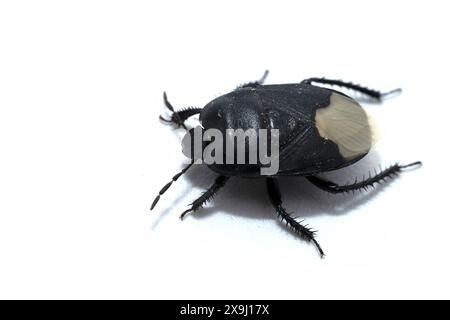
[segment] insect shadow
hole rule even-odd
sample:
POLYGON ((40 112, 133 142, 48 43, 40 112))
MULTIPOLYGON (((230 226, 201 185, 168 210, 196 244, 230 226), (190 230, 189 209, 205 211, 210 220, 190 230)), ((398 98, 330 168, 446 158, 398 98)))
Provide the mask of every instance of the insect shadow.
MULTIPOLYGON (((362 192, 339 194, 332 194, 322 191, 300 176, 301 177, 282 177, 278 179, 288 211, 300 218, 305 218, 323 215, 339 215, 348 213, 369 202, 390 185, 391 180, 362 192)), ((268 197, 264 178, 256 179, 248 179, 233 177, 225 187, 204 207, 188 216, 187 218, 204 219, 218 213, 224 213, 252 219, 273 219, 280 223, 271 205, 268 197)), ((192 189, 198 190, 199 195, 207 189, 217 175, 203 165, 197 165, 183 177, 188 182, 185 186, 172 201, 171 205, 163 209, 153 225, 154 229, 166 215, 180 214, 194 199, 188 198, 188 191, 192 189)), ((372 170, 380 167, 380 161, 377 151, 372 151, 355 165, 324 174, 324 178, 341 183, 353 183, 356 177, 359 181, 372 170)))

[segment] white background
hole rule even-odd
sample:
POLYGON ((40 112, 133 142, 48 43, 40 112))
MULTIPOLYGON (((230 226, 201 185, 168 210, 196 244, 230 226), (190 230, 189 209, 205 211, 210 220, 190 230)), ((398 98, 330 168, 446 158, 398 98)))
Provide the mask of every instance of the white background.
POLYGON ((449 254, 448 163, 449 76, 448 11, 445 1, 268 1, 202 1, 1 1, 0 12, 0 298, 290 298, 450 298, 449 254), (380 138, 374 152, 357 166, 326 176, 342 182, 365 175, 369 169, 399 161, 406 163, 422 159, 424 167, 404 173, 401 177, 367 194, 333 196, 317 190, 301 178, 284 178, 280 182, 287 210, 302 216, 318 231, 318 239, 327 255, 322 261, 313 246, 297 238, 278 223, 266 195, 264 181, 233 179, 207 207, 181 222, 177 216, 213 182, 214 174, 204 167, 193 169, 167 192, 153 212, 148 209, 159 189, 180 169, 183 158, 179 142, 184 132, 159 123, 158 116, 165 113, 161 95, 165 89, 175 107, 204 106, 208 101, 235 88, 238 84, 258 79, 266 68, 271 70, 267 83, 290 83, 315 75, 354 81, 385 91, 401 85, 403 94, 380 105, 364 104, 378 123, 380 138))

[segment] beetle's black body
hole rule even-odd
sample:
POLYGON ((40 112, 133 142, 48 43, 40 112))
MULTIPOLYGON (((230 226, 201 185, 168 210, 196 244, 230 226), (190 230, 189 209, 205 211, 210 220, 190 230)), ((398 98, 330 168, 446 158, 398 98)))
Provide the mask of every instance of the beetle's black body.
MULTIPOLYGON (((266 85, 239 88, 212 101, 203 108, 200 114, 200 121, 205 129, 216 128, 225 133, 225 129, 278 129, 280 133, 280 159, 279 172, 274 176, 283 176, 310 175, 322 172, 333 170, 347 166, 362 158, 366 153, 360 155, 350 160, 343 158, 334 142, 320 136, 315 123, 316 109, 330 106, 330 98, 332 94, 344 94, 328 89, 319 87, 304 83, 298 84, 266 85)), ((209 166, 212 170, 224 175, 245 177, 250 178, 261 177, 259 167, 248 165, 238 165, 214 164, 209 166)))
MULTIPOLYGON (((315 244, 322 257, 324 253, 315 238, 315 232, 290 215, 282 205, 281 193, 276 180, 277 176, 304 176, 315 186, 329 193, 342 193, 367 188, 399 173, 403 169, 422 164, 418 161, 407 165, 396 164, 362 181, 346 185, 340 185, 318 177, 317 174, 347 166, 359 160, 368 153, 372 145, 372 129, 368 118, 357 101, 338 91, 313 85, 313 83, 338 86, 354 90, 378 101, 386 95, 399 90, 383 93, 357 85, 337 80, 311 78, 296 84, 266 85, 262 84, 267 74, 267 71, 261 80, 243 85, 231 92, 215 99, 202 108, 187 108, 176 112, 164 94, 165 104, 172 113, 171 119, 167 120, 161 117, 163 121, 180 126, 187 130, 184 121, 193 115, 200 114, 199 119, 204 129, 217 129, 224 134, 227 129, 279 129, 279 172, 271 176, 261 176, 259 165, 210 164, 209 168, 219 174, 213 185, 191 204, 190 208, 182 213, 181 218, 188 212, 193 212, 200 208, 222 188, 231 177, 262 178, 266 180, 269 198, 279 217, 297 232, 302 238, 315 244)), ((152 210, 164 192, 183 174, 193 165, 193 158, 191 164, 186 167, 162 188, 152 204, 152 210)))

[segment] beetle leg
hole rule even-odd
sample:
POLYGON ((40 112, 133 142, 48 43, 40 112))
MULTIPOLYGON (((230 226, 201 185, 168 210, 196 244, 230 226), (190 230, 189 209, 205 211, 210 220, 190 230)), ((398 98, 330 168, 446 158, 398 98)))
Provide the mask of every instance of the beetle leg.
POLYGON ((198 198, 191 203, 191 207, 183 212, 180 217, 180 219, 183 219, 186 214, 190 212, 194 212, 200 208, 214 197, 218 191, 220 189, 224 186, 230 177, 221 175, 217 177, 213 185, 207 190, 198 198))
POLYGON ((249 82, 239 86, 238 87, 237 89, 242 88, 254 88, 263 85, 264 82, 268 75, 269 71, 267 70, 266 69, 263 75, 260 80, 252 82, 249 82))
POLYGON ((395 164, 380 172, 371 177, 367 178, 362 181, 350 184, 344 185, 339 185, 329 181, 321 179, 316 176, 312 176, 306 177, 309 181, 317 187, 325 191, 336 194, 339 193, 344 193, 364 189, 365 191, 369 187, 373 187, 375 183, 380 183, 384 181, 389 178, 392 178, 400 173, 404 169, 416 166, 420 166, 422 163, 419 161, 410 164, 404 165, 395 164))
POLYGON ((188 118, 196 114, 200 113, 202 109, 200 108, 189 107, 182 110, 176 111, 174 109, 170 102, 168 100, 166 92, 164 92, 163 95, 165 105, 172 113, 171 117, 170 119, 166 119, 161 116, 160 117, 161 120, 168 123, 172 123, 182 127, 187 130, 187 129, 184 123, 188 118))
POLYGON ((309 242, 313 242, 322 257, 324 256, 324 253, 318 242, 316 241, 315 236, 316 231, 313 230, 301 224, 302 221, 298 221, 288 213, 286 211, 283 207, 282 204, 281 194, 277 183, 275 179, 271 178, 266 179, 267 184, 267 188, 270 200, 272 204, 276 210, 278 215, 282 221, 286 221, 286 224, 299 234, 301 238, 309 242))
POLYGON ((381 101, 385 97, 392 94, 399 93, 402 91, 401 88, 399 88, 383 93, 379 91, 375 90, 356 84, 350 82, 346 82, 339 80, 334 80, 323 78, 310 78, 302 81, 302 83, 308 84, 317 83, 328 85, 334 85, 342 87, 356 91, 366 95, 377 100, 381 101))

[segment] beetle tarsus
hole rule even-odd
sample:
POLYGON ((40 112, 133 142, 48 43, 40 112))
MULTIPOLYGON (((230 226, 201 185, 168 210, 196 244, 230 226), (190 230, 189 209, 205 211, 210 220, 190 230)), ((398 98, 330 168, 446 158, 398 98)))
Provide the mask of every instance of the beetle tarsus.
POLYGON ((346 82, 341 80, 337 80, 324 78, 309 78, 302 81, 302 83, 306 84, 310 84, 315 83, 333 86, 337 86, 356 91, 377 100, 380 100, 385 97, 393 94, 402 92, 400 87, 396 89, 385 93, 383 93, 377 90, 372 89, 350 82, 346 82))
POLYGON ((421 167, 423 165, 421 161, 417 161, 406 165, 400 165, 401 169, 404 169, 416 167, 421 167))
MULTIPOLYGON (((186 125, 185 127, 184 122, 179 115, 178 112, 176 112, 171 104, 168 100, 166 92, 163 92, 163 99, 166 107, 172 112, 172 116, 170 121, 168 121, 166 122, 171 122, 183 127, 183 128, 187 130, 186 125)), ((165 118, 163 121, 166 120, 165 118)))
POLYGON ((202 109, 201 108, 189 107, 183 109, 176 112, 171 104, 168 100, 166 92, 164 92, 163 95, 165 105, 172 113, 172 114, 169 120, 161 116, 159 117, 163 122, 177 125, 178 127, 182 127, 186 130, 188 130, 184 122, 189 118, 192 116, 200 113, 202 109))
POLYGON ((381 98, 386 98, 394 95, 398 95, 402 93, 402 88, 397 88, 393 90, 387 92, 381 93, 381 98))
POLYGON ((161 116, 159 116, 160 120, 162 120, 164 122, 169 123, 173 123, 174 121, 170 119, 170 120, 165 118, 161 116))
POLYGON ((182 220, 183 220, 186 215, 187 214, 193 211, 192 209, 188 209, 186 210, 180 215, 179 219, 182 220))
POLYGON ((282 222, 285 221, 287 226, 293 229, 303 239, 314 244, 319 252, 322 259, 325 255, 321 247, 315 238, 315 235, 317 231, 313 230, 306 225, 302 225, 303 220, 297 222, 297 218, 292 217, 284 208, 282 205, 281 193, 275 179, 271 178, 266 178, 268 194, 271 202, 282 222))
POLYGON ((191 203, 191 208, 185 210, 180 216, 181 221, 187 213, 196 211, 209 201, 215 196, 219 189, 221 189, 225 184, 228 180, 229 178, 230 177, 221 175, 219 176, 218 176, 213 184, 210 188, 205 191, 202 195, 191 203))

